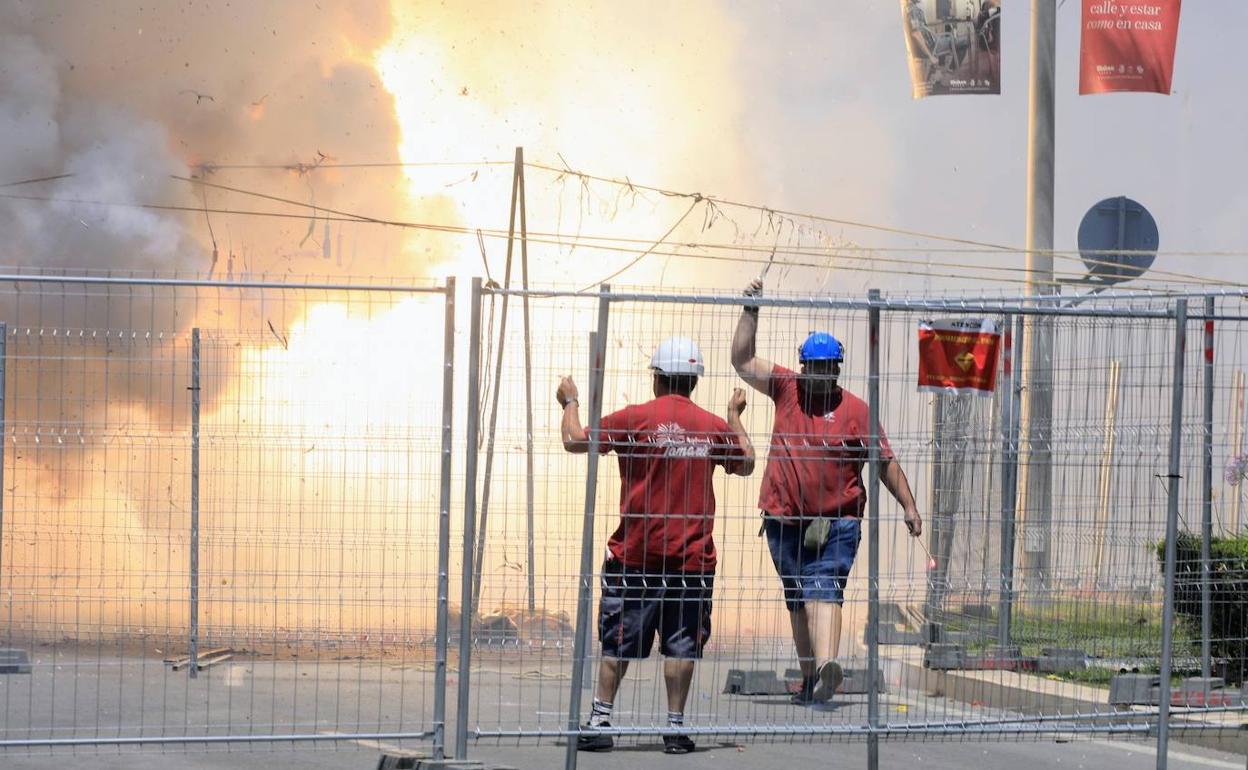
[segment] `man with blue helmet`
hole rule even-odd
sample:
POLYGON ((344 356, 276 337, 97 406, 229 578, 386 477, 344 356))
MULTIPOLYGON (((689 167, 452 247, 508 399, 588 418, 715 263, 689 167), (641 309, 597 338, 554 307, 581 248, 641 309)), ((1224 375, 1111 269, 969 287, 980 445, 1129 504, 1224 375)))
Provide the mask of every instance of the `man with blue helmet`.
MULTIPOLYGON (((782 583, 794 640, 804 678, 801 691, 794 696, 795 703, 827 702, 844 678, 838 661, 844 588, 860 542, 860 521, 866 509, 866 492, 860 475, 867 458, 870 424, 867 404, 837 384, 844 353, 842 342, 826 332, 812 332, 799 348, 800 371, 794 372, 755 355, 759 308, 748 304, 740 317, 732 343, 732 360, 737 373, 753 388, 768 395, 776 405, 770 448, 759 499, 770 554, 782 583)), ((904 510, 904 520, 912 536, 920 536, 923 524, 906 477, 880 427, 880 480, 904 510)), ((746 290, 746 296, 760 296, 763 282, 755 279, 746 290)))

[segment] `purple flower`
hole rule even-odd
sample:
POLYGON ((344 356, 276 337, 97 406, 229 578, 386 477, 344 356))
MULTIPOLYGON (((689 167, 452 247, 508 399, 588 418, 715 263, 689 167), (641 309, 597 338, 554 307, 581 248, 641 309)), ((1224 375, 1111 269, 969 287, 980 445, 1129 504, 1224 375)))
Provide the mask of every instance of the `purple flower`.
POLYGON ((1233 486, 1237 485, 1245 479, 1248 475, 1248 455, 1244 454, 1240 454, 1231 458, 1227 463, 1225 470, 1224 477, 1227 483, 1233 486))

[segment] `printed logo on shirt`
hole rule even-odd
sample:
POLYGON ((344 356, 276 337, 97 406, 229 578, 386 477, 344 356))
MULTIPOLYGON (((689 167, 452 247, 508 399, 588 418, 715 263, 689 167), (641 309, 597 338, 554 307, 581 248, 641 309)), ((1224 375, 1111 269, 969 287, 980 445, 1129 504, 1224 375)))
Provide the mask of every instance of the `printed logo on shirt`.
POLYGON ((682 426, 676 423, 663 423, 657 426, 652 440, 655 445, 665 448, 663 456, 673 458, 707 458, 710 453, 710 439, 690 436, 682 426))

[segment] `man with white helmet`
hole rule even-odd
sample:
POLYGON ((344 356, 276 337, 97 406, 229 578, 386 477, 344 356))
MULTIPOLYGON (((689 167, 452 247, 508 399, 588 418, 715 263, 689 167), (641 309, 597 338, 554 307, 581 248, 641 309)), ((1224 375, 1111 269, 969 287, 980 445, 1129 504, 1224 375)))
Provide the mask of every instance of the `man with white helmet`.
MULTIPOLYGON (((696 406, 689 397, 704 371, 701 353, 693 340, 676 336, 663 342, 651 357, 654 399, 603 416, 598 441, 600 452, 617 452, 621 479, 621 522, 609 539, 607 556, 602 568, 599 632, 602 654, 589 727, 608 727, 615 697, 630 660, 648 658, 657 633, 663 655, 669 726, 680 728, 695 665, 710 634, 711 601, 717 554, 712 536, 716 504, 712 483, 715 466, 722 466, 728 474, 748 476, 754 468, 754 450, 740 418, 746 403, 744 390, 736 388, 729 401, 726 421, 696 406)), ((563 409, 561 432, 566 451, 588 453, 591 439, 579 420, 577 387, 570 377, 563 376, 555 396, 563 409)), ((611 735, 585 734, 578 737, 578 750, 605 751, 614 747, 611 735)), ((686 734, 664 735, 665 753, 686 754, 696 747, 686 734)))
MULTIPOLYGON (((770 554, 781 581, 804 681, 794 699, 796 703, 827 702, 844 678, 838 659, 845 584, 860 542, 860 521, 866 509, 866 492, 860 475, 867 458, 870 429, 867 404, 836 384, 844 354, 842 343, 828 333, 812 332, 799 348, 799 373, 756 356, 758 306, 747 304, 739 320, 732 344, 732 363, 742 379, 775 401, 773 432, 759 499, 770 554)), ((902 507, 906 524, 912 536, 921 535, 922 522, 906 477, 880 428, 880 480, 902 507)), ((746 288, 746 296, 759 296, 763 287, 759 279, 746 288)))

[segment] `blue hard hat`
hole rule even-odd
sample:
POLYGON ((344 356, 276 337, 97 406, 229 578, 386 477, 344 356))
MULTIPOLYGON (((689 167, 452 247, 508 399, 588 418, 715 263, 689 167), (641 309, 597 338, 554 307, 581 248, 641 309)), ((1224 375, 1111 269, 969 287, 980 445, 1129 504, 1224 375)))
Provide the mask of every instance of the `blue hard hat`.
POLYGON ((843 346, 836 338, 826 332, 812 332, 799 349, 799 362, 804 363, 812 361, 843 361, 843 346))

